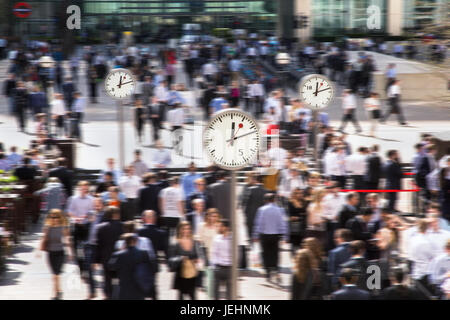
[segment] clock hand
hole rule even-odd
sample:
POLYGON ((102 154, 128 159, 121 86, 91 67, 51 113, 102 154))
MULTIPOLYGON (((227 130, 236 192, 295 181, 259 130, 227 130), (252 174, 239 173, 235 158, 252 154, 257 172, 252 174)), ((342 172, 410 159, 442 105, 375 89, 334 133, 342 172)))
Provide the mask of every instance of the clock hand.
POLYGON ((318 82, 316 82, 316 92, 315 90, 314 94, 316 97, 318 93, 318 82))
POLYGON ((118 85, 119 90, 120 89, 122 84, 122 76, 120 76, 120 81, 118 85))
POLYGON ((226 142, 230 142, 232 140, 236 140, 245 136, 258 132, 257 130, 253 131, 252 131, 241 135, 236 137, 236 136, 231 139, 227 140, 226 141, 226 142))
POLYGON ((231 145, 233 145, 233 141, 234 141, 233 139, 235 131, 235 122, 232 122, 231 135, 231 145))
POLYGON ((317 92, 318 93, 323 92, 321 91, 325 91, 331 89, 330 87, 323 89, 317 92))
POLYGON ((129 83, 133 83, 133 81, 129 81, 129 82, 122 83, 122 85, 129 84, 129 83))

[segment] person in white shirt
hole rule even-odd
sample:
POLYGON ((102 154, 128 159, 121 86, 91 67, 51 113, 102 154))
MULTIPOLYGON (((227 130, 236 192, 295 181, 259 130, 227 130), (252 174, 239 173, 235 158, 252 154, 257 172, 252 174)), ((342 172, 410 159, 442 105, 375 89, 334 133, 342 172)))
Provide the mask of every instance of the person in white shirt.
POLYGON ((168 102, 169 98, 169 90, 167 85, 167 81, 163 80, 165 81, 162 81, 156 86, 154 90, 154 94, 157 99, 158 103, 165 105, 168 102))
POLYGON ((343 114, 341 125, 339 129, 340 133, 341 131, 342 133, 346 126, 348 121, 352 121, 358 133, 362 132, 362 130, 356 118, 356 114, 357 102, 355 95, 350 89, 345 89, 344 91, 342 100, 343 114))
POLYGON ((429 266, 428 272, 429 276, 429 280, 433 285, 439 286, 443 284, 446 279, 450 279, 450 238, 447 240, 443 249, 445 250, 444 252, 433 259, 429 266))
POLYGON ((64 120, 67 112, 62 94, 56 93, 53 100, 50 104, 50 111, 51 115, 55 122, 56 129, 55 132, 57 136, 63 136, 65 131, 64 120))
POLYGON ((302 189, 306 188, 306 184, 298 169, 296 168, 294 164, 291 164, 289 168, 282 171, 281 175, 281 179, 278 190, 278 194, 283 197, 287 199, 291 196, 292 192, 297 188, 302 189))
POLYGON ((440 222, 440 218, 441 214, 436 207, 437 206, 432 206, 428 211, 426 216, 429 224, 429 227, 427 231, 427 235, 431 242, 433 247, 432 253, 434 257, 435 257, 444 253, 445 247, 446 242, 450 239, 450 232, 446 230, 441 228, 440 222))
POLYGON ((286 168, 286 161, 288 153, 285 149, 279 147, 279 144, 277 140, 273 140, 269 142, 269 149, 267 152, 267 156, 271 167, 274 167, 279 170, 286 168))
POLYGON ((231 298, 231 269, 232 259, 231 254, 232 238, 230 232, 230 225, 228 220, 224 219, 220 220, 219 234, 215 238, 212 246, 211 263, 215 268, 215 280, 214 295, 216 300, 219 300, 219 290, 222 283, 225 282, 226 286, 226 296, 229 301, 231 298))
POLYGON ((180 102, 176 101, 174 105, 172 110, 169 111, 167 115, 167 120, 171 127, 172 135, 172 145, 176 151, 177 154, 182 154, 183 132, 183 126, 185 122, 185 110, 182 106, 180 102))
POLYGON ((217 67, 213 62, 211 59, 210 61, 203 65, 202 69, 202 73, 205 78, 208 82, 212 82, 214 79, 218 71, 217 67))
POLYGON ((326 247, 326 251, 331 250, 335 247, 334 240, 334 235, 338 220, 337 221, 338 215, 342 207, 346 202, 344 193, 339 192, 339 185, 333 181, 330 185, 325 188, 327 192, 322 201, 322 217, 325 221, 326 239, 327 240, 326 247))
POLYGON ((193 211, 187 214, 187 218, 189 222, 190 221, 194 235, 197 235, 200 229, 200 226, 204 223, 205 215, 205 202, 202 198, 199 198, 192 200, 192 205, 193 211))
POLYGON ((129 220, 133 219, 136 215, 140 215, 137 211, 137 204, 138 192, 142 185, 141 180, 135 173, 135 168, 131 165, 124 170, 126 175, 122 176, 119 180, 119 185, 120 189, 125 195, 127 199, 126 203, 128 216, 125 220, 129 220))
POLYGON ((172 161, 171 160, 171 154, 169 150, 165 149, 161 141, 159 140, 155 142, 155 145, 156 149, 153 154, 153 165, 158 168, 164 168, 170 165, 172 161))
POLYGON ((345 147, 340 145, 336 147, 336 151, 331 154, 327 160, 326 164, 328 168, 328 173, 331 177, 333 181, 337 181, 340 188, 345 190, 346 184, 346 168, 345 161, 346 157, 345 152, 345 147))
POLYGON ((398 80, 394 80, 392 85, 388 87, 387 96, 389 100, 389 108, 382 119, 381 122, 386 122, 386 121, 389 117, 391 113, 397 114, 398 122, 402 125, 407 125, 407 123, 405 119, 399 102, 400 100, 401 92, 400 81, 398 80))
POLYGON ((359 147, 357 153, 354 153, 346 157, 345 162, 346 171, 348 175, 352 177, 353 181, 353 188, 359 190, 364 189, 364 181, 363 179, 366 174, 367 168, 367 156, 368 150, 364 147, 359 147))
POLYGON ((364 99, 364 105, 366 109, 371 124, 370 131, 370 136, 375 137, 375 132, 377 127, 377 123, 381 117, 380 102, 378 93, 372 92, 369 98, 364 99))
POLYGON ((428 271, 429 265, 435 256, 433 254, 433 245, 430 239, 426 234, 428 227, 428 223, 426 219, 423 219, 418 222, 418 233, 410 239, 409 248, 409 260, 412 261, 412 278, 417 281, 423 281, 428 271))
POLYGON ((177 227, 180 221, 185 219, 184 204, 184 196, 183 191, 179 184, 179 180, 178 177, 173 177, 169 179, 169 187, 162 189, 158 195, 159 199, 159 206, 161 214, 161 226, 166 227, 169 231, 169 235, 174 235, 177 227))
POLYGON ((249 86, 249 96, 253 106, 253 110, 250 111, 259 119, 260 118, 262 113, 263 113, 263 105, 265 93, 264 87, 258 80, 254 80, 249 86))

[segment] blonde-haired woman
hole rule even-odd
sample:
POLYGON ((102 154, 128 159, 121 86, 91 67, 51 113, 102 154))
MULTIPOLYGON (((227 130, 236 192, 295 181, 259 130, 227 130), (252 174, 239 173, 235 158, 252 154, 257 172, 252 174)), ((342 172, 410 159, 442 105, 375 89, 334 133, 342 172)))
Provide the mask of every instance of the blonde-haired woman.
POLYGON ((183 295, 189 295, 192 301, 196 299, 196 295, 195 288, 198 283, 197 279, 198 275, 198 271, 197 267, 200 262, 201 253, 197 241, 194 240, 190 223, 186 221, 182 221, 177 227, 176 242, 171 248, 169 254, 169 266, 171 272, 175 272, 173 289, 180 291, 178 296, 179 300, 183 300, 183 295))
POLYGON ((325 230, 325 226, 323 216, 324 206, 323 208, 322 201, 326 194, 326 189, 322 188, 317 188, 312 191, 312 200, 307 209, 307 224, 308 234, 314 237, 317 235, 321 235, 325 230))
POLYGON ((302 249, 298 250, 294 259, 294 265, 292 283, 292 293, 291 300, 308 300, 310 299, 313 286, 314 274, 316 267, 312 252, 308 249, 302 249))
POLYGON ((51 209, 45 221, 42 240, 41 241, 41 251, 47 251, 48 255, 47 256, 49 265, 53 275, 53 282, 54 296, 53 300, 60 300, 62 296, 62 292, 60 286, 60 276, 65 258, 64 246, 69 247, 69 260, 71 259, 70 248, 71 248, 69 226, 67 219, 59 209, 51 209))
POLYGON ((211 260, 211 256, 212 246, 214 239, 219 233, 219 228, 220 216, 219 211, 215 208, 211 208, 206 211, 205 220, 200 226, 199 230, 197 234, 197 239, 201 242, 205 249, 206 253, 205 255, 207 258, 206 264, 209 265, 209 261, 211 260))

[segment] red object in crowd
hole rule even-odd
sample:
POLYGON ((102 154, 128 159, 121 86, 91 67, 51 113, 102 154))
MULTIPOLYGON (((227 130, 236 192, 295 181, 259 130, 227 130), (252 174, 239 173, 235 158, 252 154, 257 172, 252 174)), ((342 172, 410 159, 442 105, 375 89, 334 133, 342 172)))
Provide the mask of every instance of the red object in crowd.
POLYGON ((273 124, 269 124, 267 127, 267 135, 278 135, 279 133, 279 125, 273 124))
POLYGON ((166 58, 168 63, 171 64, 176 64, 176 56, 175 51, 171 50, 166 52, 166 58))

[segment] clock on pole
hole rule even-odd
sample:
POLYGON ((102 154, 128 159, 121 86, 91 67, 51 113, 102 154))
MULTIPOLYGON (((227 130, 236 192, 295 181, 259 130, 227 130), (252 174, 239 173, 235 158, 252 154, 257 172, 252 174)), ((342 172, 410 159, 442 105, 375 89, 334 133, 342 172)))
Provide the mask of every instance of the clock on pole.
POLYGON ((122 100, 131 97, 135 90, 136 86, 136 81, 131 71, 127 69, 120 68, 116 68, 111 70, 108 74, 105 80, 105 90, 109 96, 117 101, 118 116, 117 120, 119 128, 119 164, 123 170, 125 165, 124 126, 124 112, 122 102, 122 100))
POLYGON ((332 82, 326 76, 319 74, 313 74, 303 77, 299 87, 299 91, 302 102, 309 108, 312 109, 313 115, 313 121, 314 125, 313 129, 314 139, 314 158, 317 163, 318 157, 318 151, 317 140, 318 128, 317 124, 318 120, 318 111, 325 108, 330 104, 333 99, 335 91, 332 82))
POLYGON ((324 108, 328 106, 332 100, 334 96, 334 87, 332 83, 326 76, 318 74, 312 74, 304 77, 301 82, 299 90, 301 99, 305 105, 313 110, 319 110, 324 108))
POLYGON ((236 170, 241 169, 249 165, 258 155, 260 143, 260 133, 257 121, 249 114, 239 109, 233 108, 229 108, 216 113, 208 123, 204 130, 203 139, 204 147, 210 159, 218 166, 226 170, 231 170, 231 176, 230 190, 231 210, 232 248, 231 287, 231 299, 237 299, 237 275, 238 253, 236 203, 236 170))

